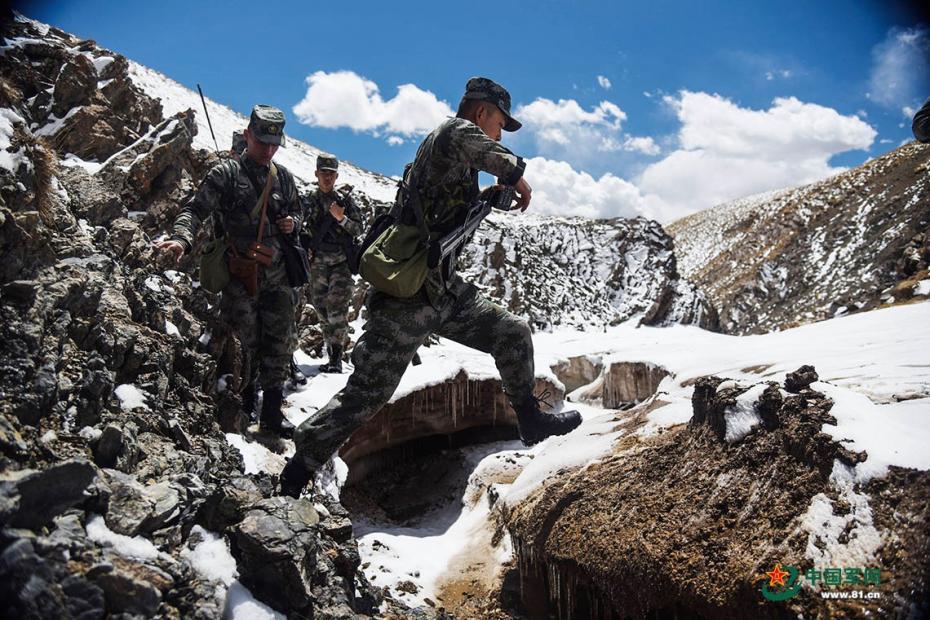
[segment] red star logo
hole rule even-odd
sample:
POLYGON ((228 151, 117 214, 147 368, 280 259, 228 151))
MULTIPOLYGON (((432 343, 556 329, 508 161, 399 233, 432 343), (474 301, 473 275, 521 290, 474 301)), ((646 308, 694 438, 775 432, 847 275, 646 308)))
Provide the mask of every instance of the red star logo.
POLYGON ((769 587, 773 587, 777 585, 784 587, 786 586, 785 579, 790 573, 782 571, 780 563, 775 565, 773 570, 765 573, 770 579, 769 587))

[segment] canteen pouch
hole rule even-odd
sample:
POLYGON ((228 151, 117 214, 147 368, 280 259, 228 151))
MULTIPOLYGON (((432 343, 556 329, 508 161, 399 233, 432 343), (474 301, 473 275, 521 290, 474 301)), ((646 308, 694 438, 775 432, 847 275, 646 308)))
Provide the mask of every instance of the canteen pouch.
POLYGON ((226 256, 229 245, 228 240, 224 238, 210 240, 205 244, 202 252, 199 273, 200 286, 211 293, 219 293, 227 286, 230 280, 230 273, 226 256))
POLYGON ((411 297, 417 293, 423 285, 428 272, 427 262, 428 248, 423 242, 423 235, 420 227, 395 223, 384 230, 381 234, 363 253, 359 262, 359 274, 376 289, 387 294, 401 298, 411 297))

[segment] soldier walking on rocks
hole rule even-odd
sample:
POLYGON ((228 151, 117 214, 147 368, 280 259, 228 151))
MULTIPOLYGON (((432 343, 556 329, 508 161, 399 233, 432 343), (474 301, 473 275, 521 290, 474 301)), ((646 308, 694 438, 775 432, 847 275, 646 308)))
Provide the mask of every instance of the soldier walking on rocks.
POLYGON ((243 407, 250 415, 255 404, 256 384, 264 390, 259 429, 274 431, 285 437, 292 435, 294 428, 282 414, 283 388, 291 358, 294 324, 294 298, 282 253, 283 244, 293 243, 293 233, 300 228, 301 212, 296 186, 291 173, 282 166, 271 164, 277 149, 284 144, 284 115, 281 110, 267 105, 256 105, 252 111, 248 128, 243 132, 247 147, 241 158, 226 158, 210 170, 195 195, 175 220, 171 237, 157 244, 155 249, 172 255, 177 263, 191 248, 201 223, 212 215, 215 239, 228 239, 230 247, 226 254, 245 258, 263 230, 262 242, 271 256, 267 265, 257 263, 255 279, 232 277, 222 292, 220 309, 223 317, 238 336, 247 358, 248 377, 243 396, 243 407), (264 203, 264 209, 258 209, 257 203, 264 203))
POLYGON ((348 312, 353 293, 353 280, 349 265, 349 255, 355 251, 355 238, 362 230, 363 215, 348 192, 335 190, 335 183, 338 177, 338 159, 330 155, 320 155, 317 159, 315 172, 319 187, 305 198, 303 205, 304 219, 302 239, 310 255, 310 276, 311 300, 319 317, 329 358, 328 362, 320 367, 320 371, 327 373, 342 373, 342 356, 348 341, 348 312))
MULTIPOLYGON (((281 493, 297 497, 312 477, 333 455, 344 441, 389 400, 418 347, 433 333, 493 355, 503 386, 518 417, 520 437, 527 446, 551 436, 568 433, 582 422, 578 412, 542 413, 539 400, 533 393, 535 381, 532 335, 526 322, 482 296, 474 285, 466 282, 454 271, 455 257, 449 264, 429 270, 424 285, 411 297, 400 298, 374 289, 368 300, 369 318, 352 354, 354 369, 345 388, 299 427, 295 434, 296 453, 284 468, 279 480, 281 493)), ((515 131, 522 125, 510 116, 510 94, 490 79, 478 77, 468 81, 456 118, 447 119, 421 143, 414 161, 405 174, 405 188, 399 193, 395 223, 415 224, 421 209, 431 240, 441 237, 462 223, 468 208, 479 197, 478 174, 481 169, 498 177, 499 183, 512 187, 518 197, 517 207, 524 209, 530 204, 531 188, 523 177, 525 162, 499 143, 502 130, 515 131)))

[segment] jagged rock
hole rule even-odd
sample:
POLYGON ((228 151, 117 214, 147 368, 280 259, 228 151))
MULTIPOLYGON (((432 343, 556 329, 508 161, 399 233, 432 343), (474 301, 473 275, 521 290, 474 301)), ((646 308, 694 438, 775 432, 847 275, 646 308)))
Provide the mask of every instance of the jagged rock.
POLYGON ((130 476, 114 470, 107 470, 107 476, 112 491, 109 501, 109 507, 105 518, 108 527, 115 532, 129 536, 133 536, 139 533, 147 533, 159 529, 177 517, 179 513, 180 494, 169 482, 161 482, 148 486, 143 486, 130 476))
POLYGON ((93 449, 95 463, 99 466, 112 468, 116 463, 118 457, 125 452, 128 442, 121 428, 111 424, 104 428, 93 449))
POLYGON ((689 424, 694 425, 704 424, 707 420, 709 411, 712 405, 714 396, 716 395, 717 386, 724 380, 714 376, 700 377, 695 383, 692 398, 692 406, 693 414, 689 424))
POLYGON ((780 425, 779 412, 784 403, 784 400, 780 390, 776 384, 769 384, 762 394, 757 404, 756 408, 762 420, 763 425, 765 429, 770 431, 775 429, 780 425))
POLYGON ((51 465, 42 471, 31 470, 7 471, 0 474, 0 494, 11 500, 0 517, 0 521, 14 527, 39 528, 67 509, 80 504, 88 499, 87 491, 98 475, 95 467, 85 459, 77 458, 51 465))
POLYGON ((21 455, 27 452, 28 448, 21 435, 10 420, 4 415, 0 415, 0 451, 9 456, 21 455))
POLYGON ((794 372, 787 374, 784 384, 787 392, 798 393, 807 388, 813 383, 820 379, 814 367, 809 365, 804 365, 794 372))
POLYGON ((549 220, 495 213, 487 218, 463 253, 464 276, 478 285, 506 308, 527 318, 532 326, 545 329, 555 325, 569 325, 584 328, 617 324, 638 314, 645 325, 692 323, 710 329, 716 329, 716 313, 702 293, 679 277, 672 240, 658 223, 644 218, 600 220, 549 220))
POLYGON ((592 356, 583 355, 570 358, 555 365, 551 369, 556 376, 565 386, 566 393, 571 392, 578 388, 593 382, 601 375, 603 368, 600 358, 592 358, 592 356))
POLYGON ((58 153, 73 153, 82 159, 103 162, 122 148, 122 137, 118 130, 111 125, 109 108, 99 104, 91 104, 81 108, 69 116, 62 125, 52 136, 52 141, 58 153))
POLYGON ((256 597, 279 609, 298 615, 313 616, 312 581, 314 577, 318 542, 314 527, 319 521, 319 515, 308 500, 283 497, 274 497, 258 502, 234 529, 232 550, 239 567, 240 579, 256 597))
POLYGON ((67 601, 61 585, 58 584, 52 567, 42 558, 36 554, 33 542, 27 539, 18 539, 4 549, 0 555, 0 599, 4 605, 4 613, 12 617, 37 618, 63 618, 69 616, 67 601))
POLYGON ((638 362, 614 362, 605 372, 602 394, 603 408, 624 408, 643 401, 656 393, 658 386, 669 374, 665 369, 650 363, 638 362))
POLYGON ((198 522, 208 530, 220 532, 240 522, 250 508, 262 500, 262 494, 260 489, 250 477, 238 476, 230 479, 223 484, 217 486, 201 507, 198 517, 198 522))
POLYGON ((95 565, 87 573, 88 578, 103 590, 108 611, 138 614, 144 617, 153 617, 158 610, 164 592, 172 586, 173 580, 170 575, 155 567, 127 560, 118 556, 110 556, 109 561, 95 565))
POLYGON ((61 67, 54 87, 52 113, 59 118, 63 118, 73 107, 87 104, 97 89, 97 73, 91 61, 84 55, 77 54, 70 57, 61 67))

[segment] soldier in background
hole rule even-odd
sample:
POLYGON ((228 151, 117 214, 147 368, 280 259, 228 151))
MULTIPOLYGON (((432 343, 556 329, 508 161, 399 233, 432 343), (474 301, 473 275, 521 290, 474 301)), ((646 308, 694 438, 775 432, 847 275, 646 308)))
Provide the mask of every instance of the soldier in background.
MULTIPOLYGON (((251 415, 250 407, 254 407, 256 384, 263 388, 263 402, 260 418, 260 429, 276 432, 285 437, 292 435, 294 427, 282 414, 283 388, 293 347, 294 311, 294 293, 288 279, 281 248, 291 234, 300 226, 301 210, 293 175, 282 166, 275 164, 276 171, 268 197, 262 243, 275 251, 270 266, 258 265, 256 295, 251 294, 243 281, 233 277, 222 292, 220 303, 221 316, 236 333, 243 347, 249 373, 244 378, 243 409, 251 415)), ((191 249, 201 223, 212 216, 215 238, 227 237, 239 256, 246 256, 250 245, 256 241, 260 223, 260 213, 255 212, 256 203, 271 173, 274 154, 284 142, 284 113, 276 108, 260 104, 253 108, 248 127, 243 133, 247 146, 240 158, 225 158, 209 171, 194 196, 175 220, 171 237, 156 244, 156 250, 172 255, 177 263, 191 249)))
POLYGON ((913 134, 917 140, 923 143, 930 143, 930 97, 927 100, 914 116, 912 127, 913 134))
POLYGON ((355 237, 362 231, 363 215, 348 192, 335 190, 335 183, 338 178, 338 161, 335 156, 320 154, 316 160, 316 175, 319 187, 303 200, 304 225, 302 231, 302 239, 310 255, 310 276, 311 300, 319 317, 329 358, 329 362, 320 366, 320 371, 327 373, 342 373, 342 356, 348 341, 348 312, 353 293, 353 280, 349 265, 349 255, 355 251, 355 237))

